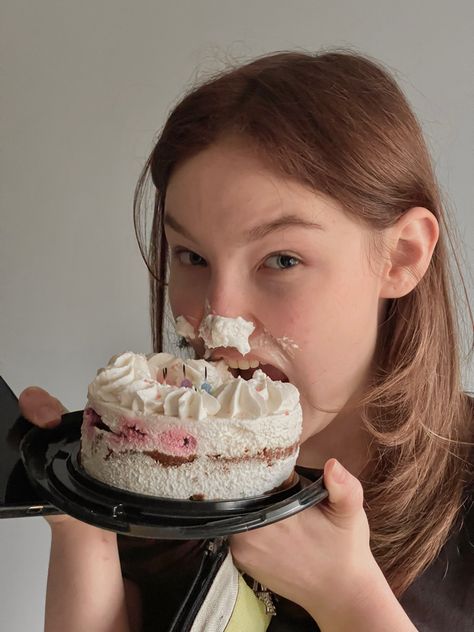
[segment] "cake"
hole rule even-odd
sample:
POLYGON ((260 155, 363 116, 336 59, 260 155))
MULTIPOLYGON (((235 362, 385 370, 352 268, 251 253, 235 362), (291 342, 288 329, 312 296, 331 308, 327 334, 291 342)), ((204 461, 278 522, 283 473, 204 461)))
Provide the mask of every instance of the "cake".
MULTIPOLYGON (((80 464, 91 477, 112 486, 139 494, 178 499, 208 500, 248 498, 261 495, 280 488, 291 480, 298 453, 302 424, 302 415, 298 391, 293 384, 272 379, 257 367, 248 381, 233 374, 224 360, 184 360, 168 353, 143 354, 127 351, 113 356, 105 367, 98 370, 95 379, 89 384, 81 431, 80 464)), ((223 343, 219 336, 213 341, 206 329, 207 348, 223 343)), ((187 336, 191 338, 193 334, 188 327, 187 336)))

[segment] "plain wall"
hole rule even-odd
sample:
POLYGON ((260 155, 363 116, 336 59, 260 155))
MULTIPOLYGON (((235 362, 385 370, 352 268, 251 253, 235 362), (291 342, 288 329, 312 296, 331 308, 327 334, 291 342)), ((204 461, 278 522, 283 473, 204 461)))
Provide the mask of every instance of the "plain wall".
MULTIPOLYGON (((449 2, 440 1, 318 0, 200 1, 48 0, 0 0, 1 153, 0 296, 0 373, 18 395, 27 385, 40 385, 56 395, 71 411, 84 407, 87 385, 112 354, 125 350, 151 352, 146 270, 135 240, 131 210, 134 185, 157 132, 186 86, 204 71, 221 68, 227 59, 245 60, 263 53, 286 49, 318 50, 323 47, 347 46, 378 58, 392 69, 422 122, 434 158, 437 173, 460 228, 464 249, 472 270, 474 232, 472 158, 474 135, 473 111, 474 7, 472 0, 449 2)), ((41 517, 0 521, 0 629, 14 632, 43 630, 44 600, 50 540, 48 526, 41 517)), ((466 369, 466 385, 472 386, 472 370, 466 369)))

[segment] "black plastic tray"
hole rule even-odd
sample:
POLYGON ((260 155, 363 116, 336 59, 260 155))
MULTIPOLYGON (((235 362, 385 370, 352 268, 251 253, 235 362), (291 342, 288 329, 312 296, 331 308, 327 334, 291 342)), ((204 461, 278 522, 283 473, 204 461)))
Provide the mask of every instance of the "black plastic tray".
POLYGON ((253 498, 213 501, 170 499, 138 494, 107 485, 91 477, 81 468, 79 460, 80 431, 83 411, 64 414, 61 424, 52 430, 32 428, 22 440, 20 447, 21 457, 31 483, 41 495, 62 513, 66 513, 80 520, 105 529, 138 537, 169 539, 198 539, 223 536, 264 526, 286 518, 320 502, 329 495, 323 484, 322 471, 296 466, 294 483, 286 489, 253 498))

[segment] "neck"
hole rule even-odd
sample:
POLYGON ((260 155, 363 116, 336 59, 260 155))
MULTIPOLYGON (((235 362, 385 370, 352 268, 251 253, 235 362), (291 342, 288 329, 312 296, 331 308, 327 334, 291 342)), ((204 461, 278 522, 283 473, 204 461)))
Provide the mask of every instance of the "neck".
POLYGON ((325 462, 331 458, 336 458, 349 471, 357 477, 366 468, 370 459, 370 437, 363 427, 361 418, 357 411, 344 412, 339 413, 320 431, 310 436, 301 444, 297 464, 303 466, 312 468, 323 469, 325 462))

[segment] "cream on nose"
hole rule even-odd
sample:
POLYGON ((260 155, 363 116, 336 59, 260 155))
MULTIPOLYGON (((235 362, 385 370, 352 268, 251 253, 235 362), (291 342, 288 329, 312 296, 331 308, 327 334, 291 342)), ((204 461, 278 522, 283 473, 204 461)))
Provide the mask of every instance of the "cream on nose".
POLYGON ((199 334, 203 340, 207 349, 215 349, 221 347, 234 347, 242 354, 247 354, 251 349, 249 338, 255 329, 254 323, 241 317, 234 318, 211 314, 203 319, 199 328, 199 334))

